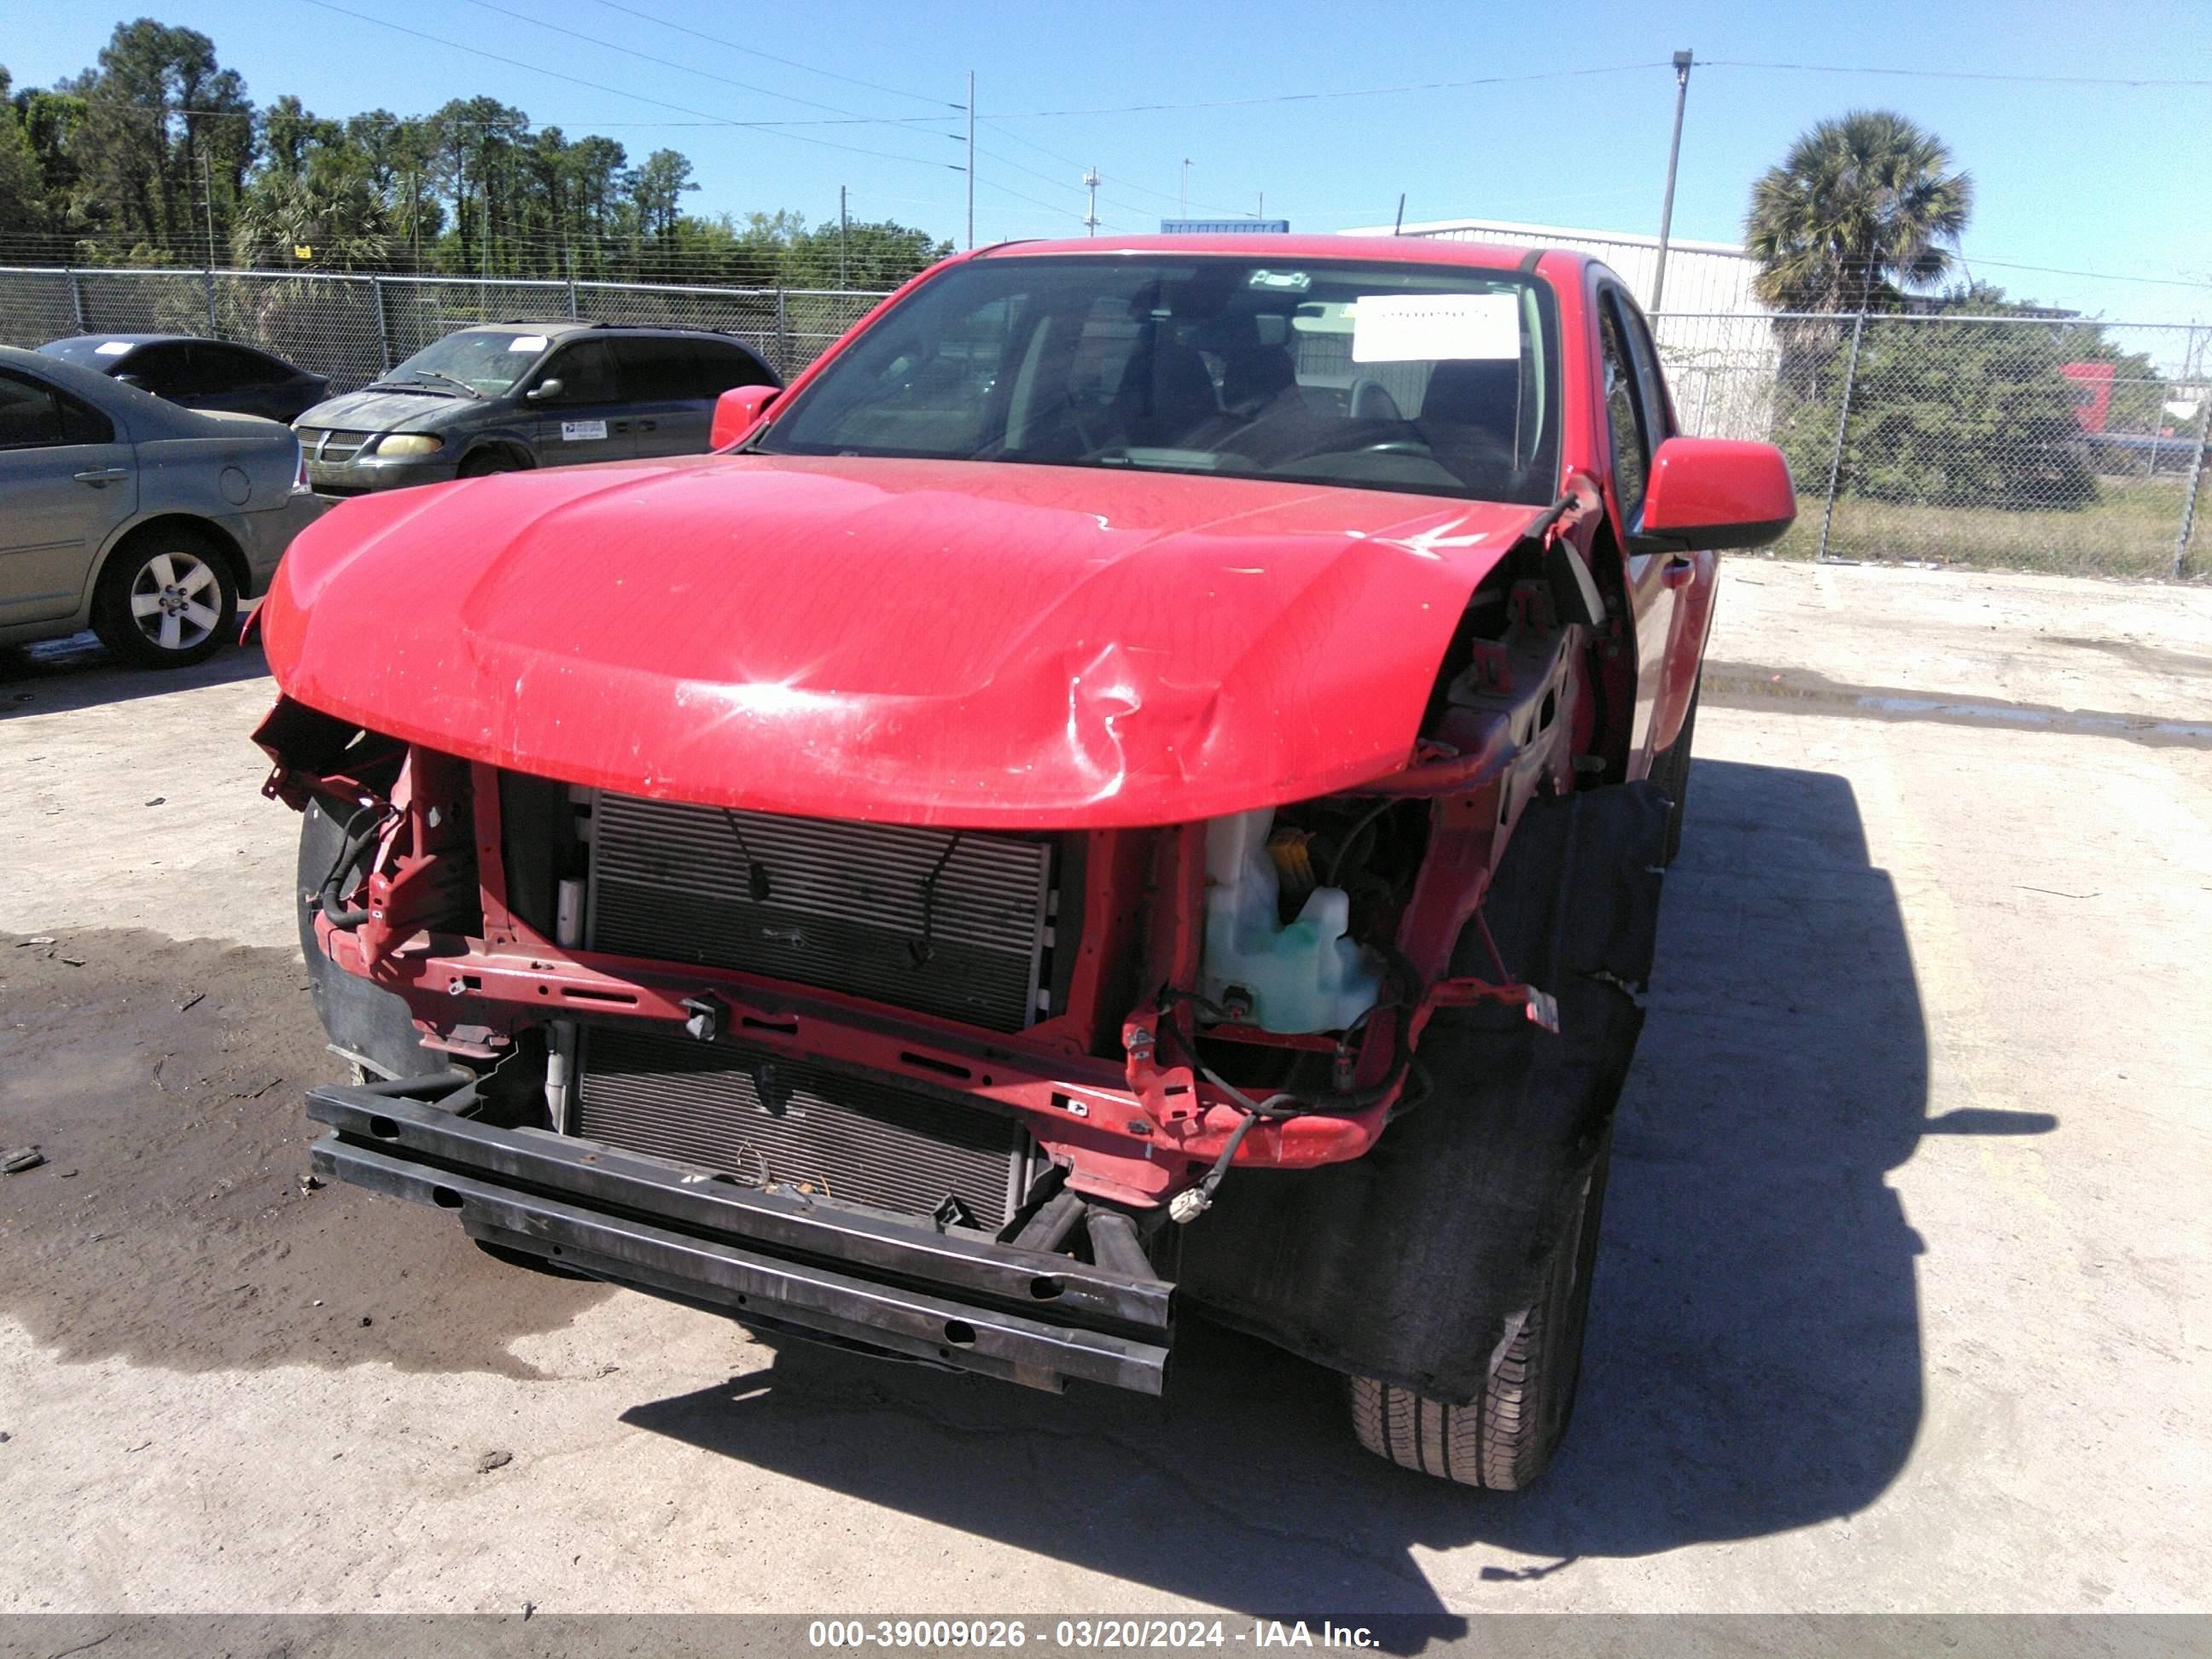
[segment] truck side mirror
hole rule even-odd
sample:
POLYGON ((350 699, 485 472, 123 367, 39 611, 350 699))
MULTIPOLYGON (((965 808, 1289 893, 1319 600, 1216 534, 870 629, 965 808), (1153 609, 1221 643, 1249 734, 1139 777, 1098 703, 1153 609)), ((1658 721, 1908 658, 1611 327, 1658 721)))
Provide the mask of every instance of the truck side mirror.
POLYGON ((1653 458, 1643 505, 1630 537, 1632 552, 1751 548, 1771 544, 1794 523, 1796 504, 1786 461, 1778 448, 1761 442, 1674 436, 1662 442, 1653 458))
POLYGON ((540 400, 556 397, 563 390, 563 382, 558 376, 552 376, 541 381, 525 394, 529 400, 540 400))
POLYGON ((745 436, 760 421, 781 389, 763 384, 732 387, 720 393, 714 405, 709 448, 720 451, 745 436))

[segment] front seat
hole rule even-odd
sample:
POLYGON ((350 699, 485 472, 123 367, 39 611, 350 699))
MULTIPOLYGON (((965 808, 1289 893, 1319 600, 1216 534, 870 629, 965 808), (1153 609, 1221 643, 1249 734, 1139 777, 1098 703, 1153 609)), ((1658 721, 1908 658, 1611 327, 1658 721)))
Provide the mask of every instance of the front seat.
POLYGON ((1127 446, 1145 447, 1188 447, 1220 412, 1219 399, 1202 355, 1194 348, 1155 331, 1148 349, 1132 355, 1115 398, 1120 427, 1127 446))
POLYGON ((1438 363, 1431 374, 1415 425, 1436 459, 1470 488, 1506 482, 1513 472, 1518 424, 1521 366, 1516 359, 1451 360, 1438 363))
POLYGON ((1282 394, 1297 386, 1296 367, 1289 350, 1283 346, 1266 343, 1255 336, 1225 355, 1221 398, 1227 411, 1247 420, 1257 416, 1282 394))

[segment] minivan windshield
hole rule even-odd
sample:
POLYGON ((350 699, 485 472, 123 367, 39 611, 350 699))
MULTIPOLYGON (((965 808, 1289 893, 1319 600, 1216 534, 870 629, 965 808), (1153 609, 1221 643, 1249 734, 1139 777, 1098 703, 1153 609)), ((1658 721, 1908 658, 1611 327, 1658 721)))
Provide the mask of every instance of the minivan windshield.
POLYGON ((551 342, 547 335, 479 328, 449 334, 411 356, 381 378, 380 385, 421 383, 426 390, 471 391, 486 397, 508 392, 547 349, 551 342))
POLYGON ((1227 474, 1541 504, 1558 493, 1556 319, 1549 287, 1522 273, 1426 264, 1146 253, 988 258, 957 265, 927 282, 838 355, 763 432, 756 447, 778 454, 908 457, 1227 474))

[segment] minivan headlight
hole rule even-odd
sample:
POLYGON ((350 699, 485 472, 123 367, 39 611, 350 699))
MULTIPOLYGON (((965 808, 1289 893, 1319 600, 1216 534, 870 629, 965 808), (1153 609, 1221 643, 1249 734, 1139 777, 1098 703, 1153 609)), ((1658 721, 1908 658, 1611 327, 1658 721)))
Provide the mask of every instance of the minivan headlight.
POLYGON ((442 446, 442 440, 434 434, 392 434, 378 441, 375 453, 386 457, 413 457, 435 453, 442 446))

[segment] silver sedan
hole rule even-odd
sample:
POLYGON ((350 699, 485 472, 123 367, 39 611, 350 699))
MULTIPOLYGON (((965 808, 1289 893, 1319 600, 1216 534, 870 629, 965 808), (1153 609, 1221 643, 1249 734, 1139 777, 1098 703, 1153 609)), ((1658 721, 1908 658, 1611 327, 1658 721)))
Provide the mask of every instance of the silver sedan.
POLYGON ((179 666, 204 659, 235 635, 239 604, 264 592, 285 546, 326 504, 307 489, 298 441, 288 428, 258 417, 189 410, 90 370, 29 351, 0 347, 0 645, 64 635, 91 627, 119 657, 148 666, 179 666))

